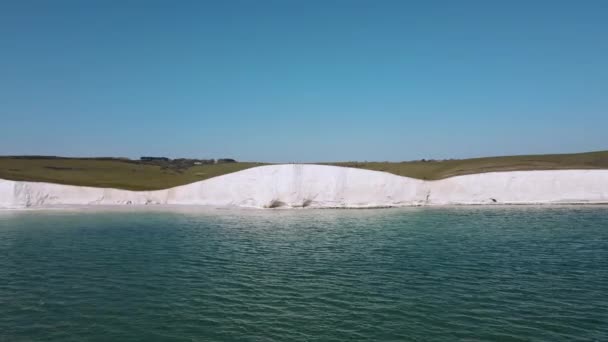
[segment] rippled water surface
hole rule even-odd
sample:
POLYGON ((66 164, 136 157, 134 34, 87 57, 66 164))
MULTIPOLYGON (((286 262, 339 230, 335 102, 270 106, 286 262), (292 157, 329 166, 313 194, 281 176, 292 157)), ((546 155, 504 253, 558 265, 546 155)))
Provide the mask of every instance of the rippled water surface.
POLYGON ((111 212, 71 211, 0 212, 0 341, 455 341, 608 341, 608 206, 581 207, 516 207, 366 210, 291 210, 115 211, 111 212))

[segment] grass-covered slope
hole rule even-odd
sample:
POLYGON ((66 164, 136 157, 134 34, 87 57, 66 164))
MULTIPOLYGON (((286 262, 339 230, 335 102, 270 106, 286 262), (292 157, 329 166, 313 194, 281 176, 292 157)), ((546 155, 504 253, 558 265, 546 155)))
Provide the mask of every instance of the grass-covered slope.
POLYGON ((532 155, 493 157, 466 159, 457 159, 437 161, 385 162, 355 162, 331 163, 331 165, 343 166, 388 172, 398 175, 428 180, 436 180, 454 176, 479 173, 502 171, 549 170, 572 169, 608 169, 608 151, 593 152, 572 154, 532 155))
POLYGON ((162 163, 148 163, 128 160, 107 158, 75 158, 31 157, 0 157, 0 179, 45 182, 64 184, 125 189, 130 190, 158 190, 186 184, 246 169, 252 167, 262 165, 258 163, 228 163, 205 165, 197 165, 184 168, 162 163))
MULTIPOLYGON (((132 190, 152 190, 163 189, 194 182, 262 165, 261 163, 227 163, 187 166, 174 162, 145 162, 112 158, 67 158, 45 157, 0 157, 0 179, 46 182, 97 187, 107 187, 132 190)), ((343 166, 388 172, 398 175, 429 180, 434 180, 459 175, 498 171, 576 169, 608 169, 608 151, 573 154, 541 155, 497 157, 436 161, 386 162, 359 162, 325 163, 329 165, 343 166)))

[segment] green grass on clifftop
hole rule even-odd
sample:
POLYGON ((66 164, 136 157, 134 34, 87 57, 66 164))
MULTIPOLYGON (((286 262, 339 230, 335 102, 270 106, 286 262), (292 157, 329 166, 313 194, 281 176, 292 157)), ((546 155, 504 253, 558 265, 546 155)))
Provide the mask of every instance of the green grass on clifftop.
POLYGON ((186 168, 178 168, 126 160, 106 158, 28 158, 0 157, 0 179, 46 182, 86 186, 115 188, 133 190, 152 190, 163 189, 186 184, 262 165, 258 163, 229 163, 206 165, 197 165, 186 168))
POLYGON ((329 163, 334 165, 389 172, 397 175, 429 180, 436 180, 461 175, 490 172, 505 171, 544 170, 575 169, 608 169, 608 151, 593 152, 572 154, 532 155, 493 157, 466 159, 458 159, 435 161, 431 160, 423 161, 395 162, 355 162, 329 163))
MULTIPOLYGON (((157 190, 186 184, 262 165, 262 163, 227 163, 189 166, 185 167, 175 162, 144 162, 114 158, 67 158, 45 157, 0 157, 0 179, 46 182, 97 187, 107 187, 134 190, 157 190)), ((608 151, 588 153, 494 157, 456 160, 396 162, 357 162, 323 163, 329 165, 352 167, 380 171, 421 179, 434 180, 460 175, 498 171, 575 169, 608 169, 608 151)))

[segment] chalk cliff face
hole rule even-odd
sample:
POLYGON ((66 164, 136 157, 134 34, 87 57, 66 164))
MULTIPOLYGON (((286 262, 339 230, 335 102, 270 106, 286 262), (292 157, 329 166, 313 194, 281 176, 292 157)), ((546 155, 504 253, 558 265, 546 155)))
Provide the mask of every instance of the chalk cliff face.
POLYGON ((385 173, 349 168, 315 165, 275 165, 254 168, 204 181, 178 187, 168 190, 168 203, 177 204, 195 204, 232 205, 254 207, 367 207, 421 204, 425 202, 426 190, 425 182, 418 180, 385 173))
POLYGON ((474 204, 497 203, 509 204, 550 203, 608 203, 608 170, 552 170, 548 171, 519 171, 484 173, 453 177, 431 182, 431 203, 439 205, 444 204, 474 204))
POLYGON ((436 181, 424 181, 382 172, 322 165, 272 165, 258 167, 190 184, 164 190, 152 191, 132 191, 31 182, 21 182, 0 180, 0 208, 17 208, 71 205, 198 205, 273 208, 307 207, 316 208, 345 207, 350 208, 425 205, 472 204, 598 203, 608 203, 608 170, 566 170, 498 172, 459 176, 436 181))

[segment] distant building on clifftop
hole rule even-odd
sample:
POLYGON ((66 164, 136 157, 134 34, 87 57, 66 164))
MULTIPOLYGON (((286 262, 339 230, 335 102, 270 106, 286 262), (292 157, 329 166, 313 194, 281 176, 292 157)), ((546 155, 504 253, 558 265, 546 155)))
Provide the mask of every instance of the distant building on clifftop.
POLYGON ((144 161, 170 161, 170 159, 166 157, 155 157, 143 156, 139 158, 141 159, 139 160, 144 161))

